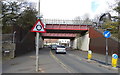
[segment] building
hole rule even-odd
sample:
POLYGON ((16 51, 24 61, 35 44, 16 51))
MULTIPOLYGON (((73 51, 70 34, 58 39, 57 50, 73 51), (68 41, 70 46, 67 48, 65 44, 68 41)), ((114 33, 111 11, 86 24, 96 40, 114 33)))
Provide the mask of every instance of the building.
POLYGON ((59 45, 62 45, 70 47, 70 39, 59 39, 58 41, 59 45))
POLYGON ((48 45, 55 44, 59 45, 58 40, 59 39, 44 39, 44 45, 48 45))
POLYGON ((44 39, 44 45, 49 45, 53 44, 60 45, 68 46, 69 48, 70 44, 70 39, 44 39))

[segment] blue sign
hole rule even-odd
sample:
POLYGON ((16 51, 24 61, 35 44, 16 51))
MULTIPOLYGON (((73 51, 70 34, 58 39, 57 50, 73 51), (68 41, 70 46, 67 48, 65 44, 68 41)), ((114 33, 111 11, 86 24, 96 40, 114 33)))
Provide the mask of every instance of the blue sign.
POLYGON ((117 54, 113 54, 112 56, 115 60, 116 58, 117 60, 118 56, 117 54))
POLYGON ((109 38, 111 35, 110 31, 104 31, 103 35, 104 35, 105 38, 109 38))

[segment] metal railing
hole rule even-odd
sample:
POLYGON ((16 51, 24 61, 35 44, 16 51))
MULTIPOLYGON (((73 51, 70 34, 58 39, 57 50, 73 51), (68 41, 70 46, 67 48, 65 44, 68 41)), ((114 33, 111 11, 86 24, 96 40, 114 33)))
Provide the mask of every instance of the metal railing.
POLYGON ((85 21, 87 20, 66 20, 54 19, 42 19, 43 23, 48 24, 68 24, 81 25, 92 25, 93 23, 93 21, 89 20, 85 21))

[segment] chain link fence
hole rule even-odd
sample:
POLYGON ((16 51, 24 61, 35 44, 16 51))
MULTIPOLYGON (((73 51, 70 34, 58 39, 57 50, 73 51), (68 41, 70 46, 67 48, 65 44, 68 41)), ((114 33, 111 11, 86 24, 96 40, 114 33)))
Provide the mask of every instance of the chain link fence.
POLYGON ((93 21, 91 20, 67 20, 55 19, 42 19, 43 23, 48 24, 68 24, 81 25, 92 25, 93 23, 93 21))

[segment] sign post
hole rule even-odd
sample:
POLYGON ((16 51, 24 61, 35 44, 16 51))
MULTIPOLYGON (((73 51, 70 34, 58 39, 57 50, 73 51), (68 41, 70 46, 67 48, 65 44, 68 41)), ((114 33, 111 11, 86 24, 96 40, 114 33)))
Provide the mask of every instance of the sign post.
POLYGON ((40 19, 40 0, 39 1, 38 14, 38 19, 31 30, 31 32, 36 32, 36 72, 40 71, 39 70, 39 33, 45 33, 47 31, 44 29, 44 25, 40 19))
POLYGON ((106 57, 105 62, 106 60, 106 65, 108 65, 108 39, 111 35, 110 31, 104 31, 104 33, 103 34, 106 39, 106 57))
POLYGON ((39 69, 39 33, 45 33, 47 31, 44 29, 44 25, 40 19, 38 19, 35 24, 31 30, 31 32, 36 32, 36 69, 37 73, 39 69))
POLYGON ((36 72, 40 71, 39 70, 39 32, 37 32, 36 35, 36 72))

